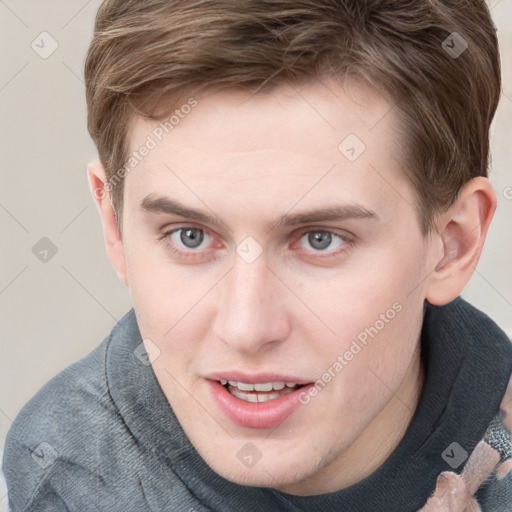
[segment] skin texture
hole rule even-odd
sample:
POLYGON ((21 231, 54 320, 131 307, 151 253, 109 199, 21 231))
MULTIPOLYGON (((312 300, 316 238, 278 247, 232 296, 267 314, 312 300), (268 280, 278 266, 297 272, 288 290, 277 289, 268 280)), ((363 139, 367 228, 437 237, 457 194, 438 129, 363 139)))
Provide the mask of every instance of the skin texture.
MULTIPOLYGON (((419 346, 424 300, 443 305, 458 296, 474 271, 495 206, 495 194, 486 178, 472 179, 461 192, 457 203, 436 219, 437 232, 423 236, 416 212, 417 199, 397 150, 398 120, 388 101, 374 89, 352 80, 343 85, 331 78, 295 86, 283 85, 269 93, 252 95, 233 91, 213 91, 197 98, 198 104, 125 178, 122 238, 108 196, 96 192, 104 186, 105 174, 99 161, 89 165, 89 180, 101 214, 109 257, 131 293, 140 329, 149 351, 158 348, 153 369, 175 413, 195 448, 214 470, 235 483, 273 487, 292 494, 318 494, 344 488, 368 476, 384 462, 402 438, 418 404, 423 377, 419 346), (213 401, 205 378, 212 373, 235 370, 251 375, 262 372, 291 375, 315 383, 349 349, 354 339, 398 304, 400 310, 306 405, 302 405, 275 428, 245 428, 229 420, 213 401), (279 217, 336 205, 358 205, 375 213, 373 218, 325 220, 269 228, 279 217), (175 214, 146 212, 140 206, 145 197, 169 197, 184 205, 222 219, 224 226, 188 220, 175 214), (367 149, 353 162, 337 147, 350 134, 355 134, 367 149), (178 229, 190 227, 204 230, 204 240, 197 249, 186 247, 178 229), (249 235, 263 252, 250 264, 236 252, 249 235), (262 455, 254 466, 246 467, 236 454, 250 441, 262 455), (321 230, 335 233, 329 246, 319 249, 307 234, 321 230)), ((159 123, 136 117, 130 141, 132 150, 140 148, 159 123)))

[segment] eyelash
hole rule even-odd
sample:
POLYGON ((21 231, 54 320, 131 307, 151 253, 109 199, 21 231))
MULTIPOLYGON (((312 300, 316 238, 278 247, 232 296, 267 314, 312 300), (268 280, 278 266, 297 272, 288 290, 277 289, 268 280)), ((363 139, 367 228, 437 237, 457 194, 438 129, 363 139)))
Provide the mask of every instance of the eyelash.
MULTIPOLYGON (((353 238, 346 235, 342 235, 331 230, 320 228, 309 227, 301 231, 298 238, 298 242, 306 235, 310 233, 318 233, 329 234, 334 238, 339 238, 342 242, 342 246, 335 251, 323 255, 324 251, 313 251, 317 253, 317 255, 311 257, 315 259, 331 258, 339 256, 351 249, 355 242, 353 238)), ((190 250, 184 251, 176 248, 170 239, 173 234, 188 229, 193 229, 201 231, 208 236, 213 237, 207 229, 192 225, 183 225, 164 232, 160 238, 161 242, 163 240, 168 242, 168 246, 170 250, 182 259, 191 260, 204 257, 205 250, 201 251, 190 250)))

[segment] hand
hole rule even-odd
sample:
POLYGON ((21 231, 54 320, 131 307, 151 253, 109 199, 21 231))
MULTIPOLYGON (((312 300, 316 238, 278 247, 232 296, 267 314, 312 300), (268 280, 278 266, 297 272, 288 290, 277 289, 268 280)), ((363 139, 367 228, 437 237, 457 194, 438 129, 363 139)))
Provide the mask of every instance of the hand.
POLYGON ((458 475, 452 472, 447 471, 440 474, 437 479, 435 494, 428 500, 426 504, 419 512, 481 512, 481 508, 473 497, 465 482, 464 477, 458 475))

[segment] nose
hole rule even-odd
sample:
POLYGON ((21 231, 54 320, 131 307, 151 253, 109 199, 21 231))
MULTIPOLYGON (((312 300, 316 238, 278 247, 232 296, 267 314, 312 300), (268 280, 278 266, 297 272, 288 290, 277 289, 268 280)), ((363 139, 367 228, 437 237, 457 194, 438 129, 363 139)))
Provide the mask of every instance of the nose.
POLYGON ((243 353, 256 353, 274 346, 287 338, 290 331, 290 320, 285 302, 286 296, 283 285, 268 266, 264 258, 260 257, 250 264, 237 257, 233 267, 221 284, 218 308, 213 330, 216 337, 236 351, 243 353))

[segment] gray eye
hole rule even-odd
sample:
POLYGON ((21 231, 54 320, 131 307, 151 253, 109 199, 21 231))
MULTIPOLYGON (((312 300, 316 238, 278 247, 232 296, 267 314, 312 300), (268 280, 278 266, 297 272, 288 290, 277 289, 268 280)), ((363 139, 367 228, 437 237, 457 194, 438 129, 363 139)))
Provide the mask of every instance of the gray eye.
POLYGON ((319 250, 323 250, 329 247, 332 242, 332 237, 331 233, 320 231, 313 231, 308 234, 308 241, 311 246, 315 249, 319 250))
POLYGON ((196 248, 201 245, 204 239, 204 233, 201 229, 195 228, 184 228, 179 230, 180 232, 180 240, 185 247, 192 249, 196 248))

